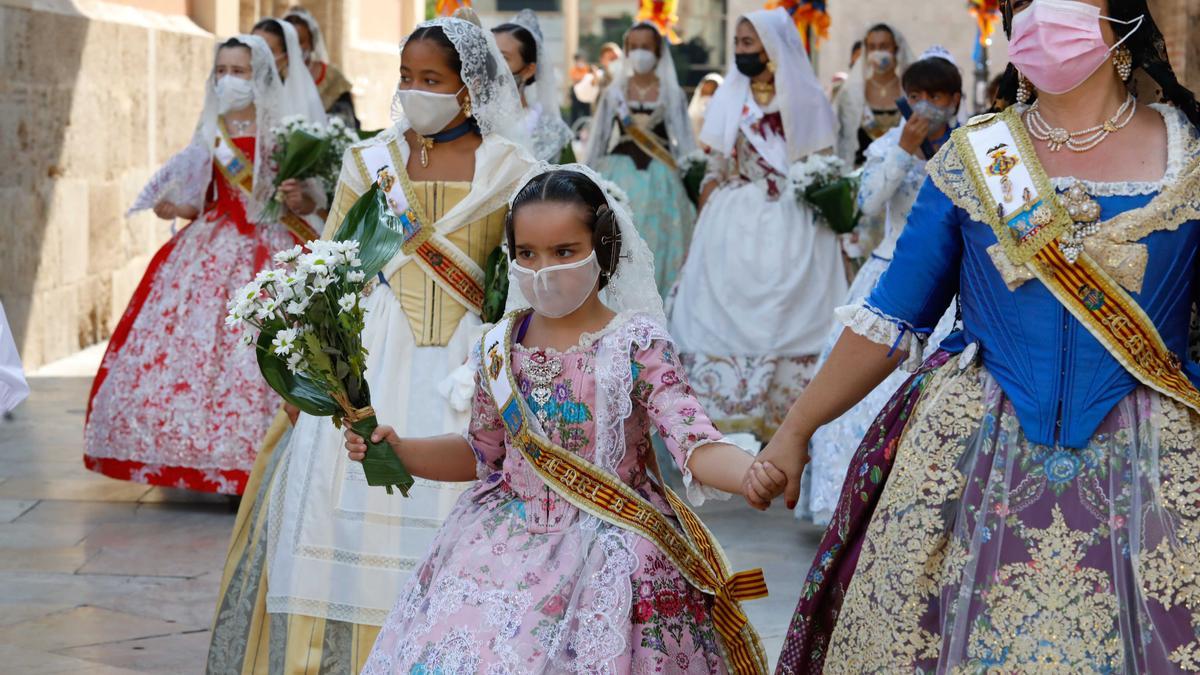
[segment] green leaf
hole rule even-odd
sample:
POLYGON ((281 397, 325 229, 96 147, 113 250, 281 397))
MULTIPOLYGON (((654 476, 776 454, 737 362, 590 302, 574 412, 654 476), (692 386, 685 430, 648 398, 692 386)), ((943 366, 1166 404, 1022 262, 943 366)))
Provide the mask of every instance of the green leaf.
POLYGON ((482 320, 486 323, 494 323, 503 317, 508 295, 508 260, 502 248, 498 246, 490 254, 485 264, 485 295, 482 310, 482 320))
POLYGON ((879 466, 873 466, 870 471, 870 480, 876 484, 880 483, 883 477, 882 471, 879 466))
POLYGON ((279 163, 275 184, 277 186, 287 179, 309 177, 313 169, 320 164, 330 143, 330 139, 314 136, 302 130, 297 130, 288 135, 282 159, 279 163))
POLYGON ((305 376, 292 373, 287 366, 286 360, 271 351, 271 343, 275 336, 275 331, 263 331, 259 336, 257 347, 259 368, 268 384, 288 402, 296 406, 306 413, 316 416, 329 416, 340 409, 325 390, 321 383, 315 382, 305 376))
POLYGON ((360 243, 359 257, 362 262, 361 269, 368 279, 376 275, 400 250, 404 239, 403 228, 400 220, 386 203, 386 194, 374 183, 353 205, 333 237, 336 241, 356 240, 360 243))

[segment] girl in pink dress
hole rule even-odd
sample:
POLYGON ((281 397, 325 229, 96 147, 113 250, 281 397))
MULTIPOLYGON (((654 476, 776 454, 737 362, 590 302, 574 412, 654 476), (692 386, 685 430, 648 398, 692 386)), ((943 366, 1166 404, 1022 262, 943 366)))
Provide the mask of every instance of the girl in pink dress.
MULTIPOLYGON (((421 439, 399 439, 389 427, 379 427, 374 440, 386 439, 415 475, 435 480, 477 482, 462 496, 386 621, 363 673, 538 673, 549 672, 682 673, 764 672, 767 663, 750 626, 730 631, 725 610, 741 611, 736 600, 766 593, 735 591, 723 606, 686 577, 657 539, 626 526, 591 500, 606 488, 582 486, 591 475, 625 496, 618 504, 642 503, 677 534, 693 514, 659 482, 648 432, 657 429, 680 468, 692 503, 737 490, 747 479, 766 488, 783 478, 770 466, 751 476, 752 457, 724 441, 694 397, 665 324, 648 247, 632 227, 623 204, 601 188, 599 176, 575 165, 548 170, 543 164, 515 195, 507 230, 512 270, 510 307, 531 304, 534 309, 514 311, 486 335, 471 360, 477 379, 468 434, 421 439), (562 482, 546 476, 558 466, 549 456, 581 469, 562 482)), ((366 449, 362 437, 346 433, 350 459, 361 460, 366 449)), ((715 546, 721 584, 729 581, 727 564, 715 546)))

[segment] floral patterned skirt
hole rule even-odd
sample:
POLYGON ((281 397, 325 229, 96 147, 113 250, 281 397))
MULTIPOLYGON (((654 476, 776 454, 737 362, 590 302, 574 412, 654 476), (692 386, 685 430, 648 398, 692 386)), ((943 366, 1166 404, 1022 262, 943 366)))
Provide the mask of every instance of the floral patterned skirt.
POLYGON ((430 552, 412 576, 382 628, 363 673, 367 674, 588 673, 726 673, 719 640, 710 617, 711 600, 691 587, 653 544, 641 537, 576 513, 575 521, 555 532, 532 532, 526 527, 525 503, 503 487, 465 493, 437 537, 430 552))
POLYGON ((282 224, 255 225, 215 212, 212 219, 203 216, 173 236, 155 256, 113 334, 93 386, 85 432, 85 465, 90 469, 121 480, 227 494, 241 494, 254 461, 256 446, 266 432, 280 400, 259 373, 254 349, 239 344, 239 335, 224 327, 227 298, 270 262, 272 253, 291 246, 295 240, 282 224))
POLYGON ((885 408, 851 463, 839 504, 805 583, 780 661, 778 673, 936 672, 941 673, 1173 673, 1200 669, 1200 496, 1199 418, 1179 404, 1141 387, 1111 410, 1085 449, 1038 445, 1026 440, 1008 399, 982 366, 958 367, 958 361, 939 354, 885 408))

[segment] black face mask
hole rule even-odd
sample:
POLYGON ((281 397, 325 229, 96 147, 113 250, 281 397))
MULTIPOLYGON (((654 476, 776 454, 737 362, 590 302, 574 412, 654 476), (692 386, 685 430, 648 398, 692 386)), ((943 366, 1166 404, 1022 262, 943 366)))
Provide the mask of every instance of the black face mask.
POLYGON ((761 52, 757 53, 741 53, 735 54, 735 65, 738 71, 747 76, 752 78, 761 74, 767 67, 767 63, 763 61, 761 52))

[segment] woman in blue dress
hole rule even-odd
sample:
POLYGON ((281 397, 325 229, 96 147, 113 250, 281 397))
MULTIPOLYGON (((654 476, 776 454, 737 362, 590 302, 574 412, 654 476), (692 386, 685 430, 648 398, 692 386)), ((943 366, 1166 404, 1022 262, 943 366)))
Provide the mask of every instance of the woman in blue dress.
POLYGON ((807 579, 780 659, 779 672, 951 672, 1174 673, 1200 670, 1200 390, 1200 367, 1188 360, 1189 323, 1200 269, 1200 106, 1169 69, 1164 42, 1143 0, 1013 0, 1003 4, 1011 60, 1021 78, 1020 106, 970 121, 935 155, 888 272, 847 322, 848 328, 761 458, 788 473, 787 499, 795 501, 811 433, 855 403, 902 363, 920 368, 882 413, 852 461, 837 509, 807 579), (957 293, 961 300, 963 329, 921 366, 921 343, 957 293))

